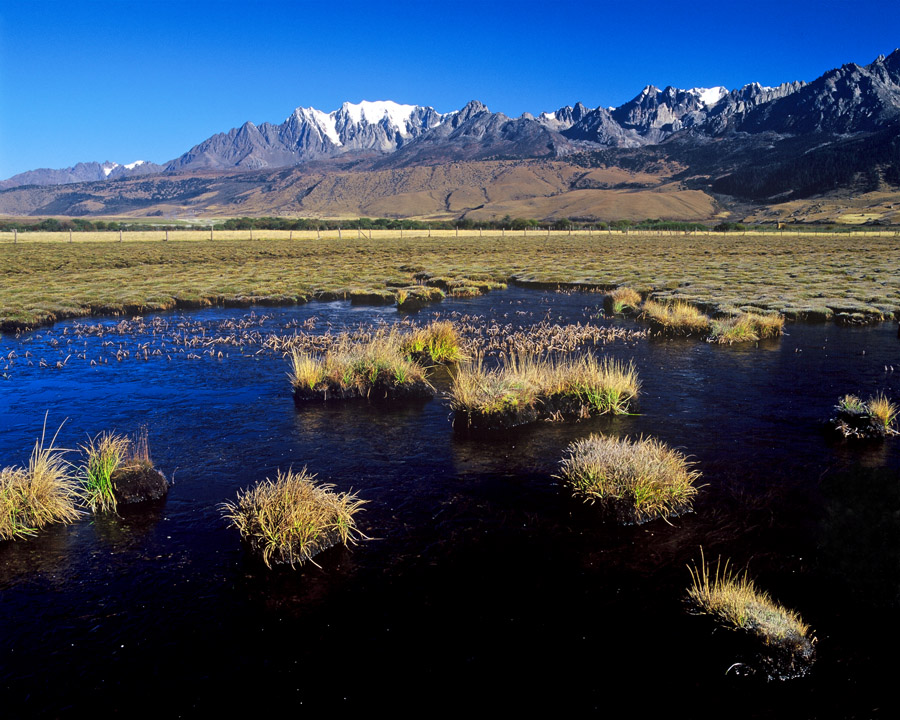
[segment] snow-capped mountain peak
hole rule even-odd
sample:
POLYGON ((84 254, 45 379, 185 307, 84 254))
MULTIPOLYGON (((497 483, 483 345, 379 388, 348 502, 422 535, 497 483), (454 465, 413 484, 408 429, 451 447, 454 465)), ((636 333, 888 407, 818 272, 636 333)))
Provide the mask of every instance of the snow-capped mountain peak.
POLYGON ((707 108, 712 107, 725 97, 729 92, 726 87, 720 86, 709 88, 693 88, 687 91, 689 93, 693 95, 707 108))

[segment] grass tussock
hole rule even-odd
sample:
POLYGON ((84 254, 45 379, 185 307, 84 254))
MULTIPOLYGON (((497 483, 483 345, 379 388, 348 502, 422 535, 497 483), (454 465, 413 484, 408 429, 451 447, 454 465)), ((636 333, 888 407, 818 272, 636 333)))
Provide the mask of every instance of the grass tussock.
POLYGON ((710 328, 711 323, 710 318, 693 305, 684 301, 676 301, 672 303, 661 303, 651 300, 646 300, 642 306, 641 317, 664 332, 672 334, 687 335, 706 333, 710 328))
POLYGON ((606 294, 604 301, 604 305, 607 311, 616 314, 620 314, 628 310, 637 310, 641 303, 641 297, 639 293, 631 288, 625 286, 621 286, 606 294))
POLYGON ((415 359, 420 358, 426 358, 433 362, 442 364, 458 362, 462 358, 461 341, 458 333, 452 322, 446 321, 435 321, 424 327, 415 329, 401 339, 400 346, 401 352, 415 359))
POLYGON ((569 486, 574 494, 589 502, 599 502, 615 512, 621 521, 638 523, 683 512, 689 509, 697 492, 695 483, 700 476, 683 454, 652 438, 635 440, 610 438, 592 434, 587 438, 571 443, 562 462, 560 478, 569 486))
POLYGON ((869 415, 879 423, 887 430, 892 428, 900 410, 896 404, 890 401, 883 393, 879 393, 869 399, 865 405, 869 415))
POLYGON ((700 566, 689 567, 692 583, 687 596, 698 612, 711 616, 725 627, 747 631, 758 637, 767 645, 798 646, 809 639, 809 626, 804 623, 796 612, 789 610, 774 602, 767 593, 758 589, 745 570, 742 574, 730 567, 728 560, 723 564, 720 557, 713 572, 701 554, 700 566))
POLYGON ((467 425, 511 426, 539 419, 560 419, 566 416, 585 417, 596 414, 625 414, 639 392, 640 384, 634 366, 606 358, 599 360, 591 354, 558 359, 521 353, 515 353, 504 357, 501 366, 491 369, 485 368, 481 357, 459 366, 451 388, 451 406, 456 413, 467 419, 467 425))
POLYGON ((774 314, 761 314, 746 312, 729 318, 712 320, 709 341, 720 344, 732 344, 738 342, 751 342, 782 335, 785 321, 783 316, 774 314))
POLYGON ((71 473, 71 467, 63 456, 64 451, 54 447, 56 436, 46 445, 44 432, 36 443, 27 468, 9 467, 0 470, 0 540, 17 539, 35 535, 38 529, 52 523, 67 523, 75 521, 81 514, 77 507, 81 499, 78 483, 71 473))
POLYGON ((119 470, 125 468, 152 468, 153 464, 150 457, 147 427, 142 427, 133 438, 112 432, 104 432, 89 440, 81 449, 86 458, 81 477, 85 502, 93 512, 117 512, 117 503, 113 475, 119 470))
POLYGON ((239 492, 236 501, 222 504, 224 515, 270 568, 273 564, 304 564, 320 552, 338 543, 347 544, 366 537, 357 529, 354 517, 366 501, 361 500, 351 493, 334 493, 332 485, 318 484, 305 468, 299 472, 278 472, 275 480, 268 479, 245 491, 239 492))
POLYGON ((111 432, 105 432, 89 440, 87 445, 82 446, 82 450, 86 457, 86 462, 83 472, 83 480, 85 501, 93 512, 115 512, 117 507, 112 478, 113 473, 120 467, 130 444, 128 437, 111 432))
POLYGON ((431 387, 426 381, 423 369, 403 351, 401 337, 395 330, 389 333, 376 335, 366 343, 353 343, 344 338, 320 355, 312 355, 293 348, 291 355, 291 370, 289 377, 297 398, 320 395, 326 397, 369 397, 373 392, 390 394, 415 389, 425 390, 431 387))

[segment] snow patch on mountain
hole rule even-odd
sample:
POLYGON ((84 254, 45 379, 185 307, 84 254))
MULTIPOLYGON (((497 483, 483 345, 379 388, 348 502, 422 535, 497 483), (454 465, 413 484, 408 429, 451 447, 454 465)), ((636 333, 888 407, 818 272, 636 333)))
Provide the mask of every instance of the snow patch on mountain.
POLYGON ((699 99, 699 101, 708 108, 713 106, 725 97, 729 92, 723 85, 710 88, 693 88, 687 91, 699 99))
POLYGON ((382 121, 386 115, 389 119, 390 124, 400 130, 401 136, 408 133, 407 125, 417 106, 400 104, 391 101, 363 101, 357 104, 346 102, 342 105, 354 124, 360 124, 363 119, 369 124, 376 124, 382 121))

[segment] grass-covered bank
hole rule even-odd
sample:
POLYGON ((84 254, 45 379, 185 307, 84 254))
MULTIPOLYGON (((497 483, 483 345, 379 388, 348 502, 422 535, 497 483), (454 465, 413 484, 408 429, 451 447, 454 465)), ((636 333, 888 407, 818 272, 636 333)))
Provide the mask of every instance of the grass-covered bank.
POLYGON ((788 318, 866 320, 900 317, 900 254, 896 237, 829 236, 783 237, 777 234, 745 236, 710 235, 686 236, 545 233, 444 235, 432 237, 367 237, 268 239, 264 230, 253 240, 94 242, 65 242, 68 233, 60 233, 60 241, 0 243, 0 327, 7 329, 50 322, 67 317, 114 313, 136 314, 147 311, 215 304, 292 303, 315 299, 349 298, 353 293, 393 294, 434 277, 460 288, 489 288, 509 281, 613 287, 626 285, 657 300, 683 299, 710 311, 740 309, 779 312, 788 318))

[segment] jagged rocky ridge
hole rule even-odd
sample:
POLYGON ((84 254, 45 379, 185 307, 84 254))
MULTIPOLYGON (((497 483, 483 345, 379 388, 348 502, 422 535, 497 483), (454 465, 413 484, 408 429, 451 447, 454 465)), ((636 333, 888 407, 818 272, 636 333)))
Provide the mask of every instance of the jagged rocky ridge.
POLYGON ((526 113, 516 119, 492 111, 476 100, 458 111, 442 114, 429 107, 383 102, 346 103, 330 114, 311 108, 297 108, 281 125, 247 123, 226 133, 218 133, 161 167, 150 163, 128 166, 85 162, 65 170, 35 170, 0 182, 0 190, 26 184, 45 185, 119 178, 161 172, 278 168, 319 161, 368 160, 377 168, 440 164, 444 162, 498 158, 562 157, 580 152, 610 148, 633 149, 675 141, 679 147, 696 146, 701 153, 711 139, 766 135, 771 140, 802 135, 846 140, 846 136, 862 133, 891 133, 900 121, 900 49, 865 66, 849 64, 828 72, 811 83, 793 82, 770 88, 754 83, 728 92, 725 88, 689 89, 645 87, 635 98, 617 108, 588 108, 580 103, 536 116, 526 113))

